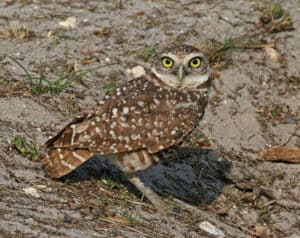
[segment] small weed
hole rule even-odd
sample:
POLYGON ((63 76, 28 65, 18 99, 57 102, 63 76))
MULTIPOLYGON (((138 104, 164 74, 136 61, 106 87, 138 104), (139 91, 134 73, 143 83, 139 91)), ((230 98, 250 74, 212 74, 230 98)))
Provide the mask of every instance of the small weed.
POLYGON ((13 144, 23 157, 24 156, 33 161, 38 161, 39 151, 40 151, 39 146, 36 142, 37 141, 27 141, 26 137, 17 135, 18 136, 15 136, 13 140, 13 144))
POLYGON ((228 67, 231 61, 229 56, 228 55, 228 51, 234 48, 235 46, 235 42, 230 38, 226 37, 223 41, 223 42, 218 41, 214 39, 210 39, 204 42, 199 44, 198 47, 202 49, 203 51, 209 58, 213 68, 220 70, 228 67))
POLYGON ((117 183, 115 181, 108 179, 102 179, 102 181, 101 179, 102 183, 106 185, 109 189, 110 190, 111 190, 117 187, 117 183))
POLYGON ((116 88, 117 86, 118 85, 114 82, 110 83, 104 87, 104 90, 107 92, 112 90, 116 88))
POLYGON ((277 19, 281 17, 285 14, 285 10, 283 9, 281 5, 277 4, 271 4, 268 8, 268 12, 270 16, 271 16, 275 19, 277 19))
POLYGON ((146 61, 153 57, 157 55, 157 50, 153 47, 149 47, 144 49, 143 49, 138 52, 138 56, 142 58, 142 59, 146 61))
POLYGON ((269 207, 262 207, 258 212, 258 222, 264 222, 269 223, 271 219, 271 214, 268 208, 269 207))
POLYGON ((281 5, 277 4, 269 3, 270 4, 266 4, 262 10, 262 13, 259 19, 259 25, 266 30, 266 31, 270 33, 282 31, 287 30, 292 30, 293 28, 293 23, 290 16, 288 11, 284 10, 281 5))
POLYGON ((144 193, 143 193, 140 199, 140 202, 144 202, 145 201, 145 197, 144 193))
POLYGON ((284 110, 282 106, 280 105, 274 105, 274 106, 271 111, 271 115, 275 118, 281 118, 283 113, 284 113, 284 110))
POLYGON ((72 35, 61 32, 57 34, 57 37, 64 40, 69 40, 76 41, 79 39, 77 37, 72 35))
POLYGON ((78 39, 77 37, 70 34, 71 33, 66 33, 63 29, 59 28, 52 31, 49 31, 47 34, 47 38, 54 39, 52 38, 57 38, 67 41, 77 41, 78 39))
POLYGON ((297 116, 293 114, 292 113, 288 105, 280 104, 273 104, 273 105, 262 107, 257 110, 257 113, 261 116, 264 121, 272 122, 274 121, 281 122, 284 118, 288 117, 289 118, 294 118, 297 116))
POLYGON ((94 35, 99 36, 107 36, 111 35, 112 31, 113 30, 109 27, 104 27, 100 28, 96 30, 92 33, 94 33, 94 35))
POLYGON ((128 203, 127 202, 125 206, 124 217, 127 219, 128 223, 129 226, 133 226, 137 224, 137 221, 133 215, 133 212, 131 208, 130 208, 128 203))
POLYGON ((71 223, 72 221, 72 217, 71 216, 67 214, 62 214, 64 215, 60 215, 57 217, 57 221, 61 223, 71 223))
POLYGON ((30 38, 35 36, 35 33, 27 27, 17 22, 10 24, 0 31, 0 37, 3 38, 18 40, 21 40, 30 38))
POLYGON ((26 78, 29 82, 33 93, 40 94, 48 92, 53 92, 59 94, 69 86, 70 86, 73 81, 80 78, 86 74, 102 67, 108 66, 113 64, 102 65, 98 67, 79 70, 70 69, 69 65, 64 61, 62 61, 62 67, 61 71, 57 77, 58 78, 50 79, 45 65, 40 69, 38 75, 34 75, 30 74, 26 68, 17 60, 11 57, 8 57, 13 61, 25 72, 26 78))
POLYGON ((228 36, 224 37, 223 41, 219 41, 214 39, 209 39, 205 41, 198 44, 198 47, 209 57, 211 65, 214 69, 221 70, 227 68, 231 63, 230 52, 235 49, 259 49, 268 47, 272 47, 272 44, 266 44, 262 43, 253 36, 249 35, 244 35, 237 38, 228 37, 228 36))

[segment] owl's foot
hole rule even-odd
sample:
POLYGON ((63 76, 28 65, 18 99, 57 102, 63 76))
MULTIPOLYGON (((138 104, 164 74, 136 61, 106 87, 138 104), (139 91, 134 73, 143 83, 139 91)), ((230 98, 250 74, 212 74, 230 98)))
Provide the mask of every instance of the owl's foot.
POLYGON ((132 175, 130 176, 128 176, 128 180, 151 202, 155 207, 158 212, 163 215, 166 215, 167 213, 167 206, 159 196, 153 191, 149 188, 145 186, 143 182, 141 181, 139 177, 132 175))

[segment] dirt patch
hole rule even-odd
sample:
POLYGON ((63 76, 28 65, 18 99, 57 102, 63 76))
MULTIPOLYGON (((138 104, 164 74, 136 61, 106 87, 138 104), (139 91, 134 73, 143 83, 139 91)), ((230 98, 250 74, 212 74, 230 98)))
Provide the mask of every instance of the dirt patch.
POLYGON ((205 220, 223 231, 226 237, 300 237, 299 164, 277 163, 262 161, 258 158, 258 152, 270 146, 281 145, 300 146, 299 130, 300 108, 300 48, 300 6, 298 0, 276 1, 291 18, 294 27, 283 28, 279 25, 281 18, 272 21, 262 17, 265 8, 270 10, 273 2, 262 3, 258 1, 106 1, 21 1, 13 0, 0 2, 0 134, 0 234, 5 237, 83 237, 212 237, 198 225, 205 220), (181 145, 186 148, 191 147, 198 149, 202 146, 220 150, 224 161, 230 161, 232 168, 229 173, 226 167, 219 166, 217 157, 208 161, 209 157, 188 149, 188 153, 163 163, 156 170, 152 168, 142 176, 146 183, 165 195, 171 215, 167 217, 160 217, 149 203, 133 191, 113 168, 105 167, 99 170, 99 160, 81 169, 82 179, 75 180, 76 173, 62 181, 52 180, 46 177, 38 162, 34 162, 19 154, 12 142, 16 135, 23 135, 29 140, 35 140, 42 147, 45 141, 79 112, 96 104, 109 89, 128 79, 127 70, 136 65, 149 66, 152 56, 164 45, 172 43, 183 43, 200 46, 208 39, 218 41, 225 50, 225 55, 216 55, 213 64, 215 77, 206 114, 190 138, 181 145), (192 206, 172 199, 170 195, 198 204, 192 206), (258 26, 259 19, 263 19, 264 26, 258 26), (275 28, 269 28, 272 23, 277 24, 275 28), (205 197, 211 190, 210 199, 205 197), (196 165, 202 166, 195 170, 196 165))

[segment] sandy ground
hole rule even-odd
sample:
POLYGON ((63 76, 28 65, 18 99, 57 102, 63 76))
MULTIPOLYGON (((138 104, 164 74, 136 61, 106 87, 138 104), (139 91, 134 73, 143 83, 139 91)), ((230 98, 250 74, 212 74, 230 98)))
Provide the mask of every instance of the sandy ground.
MULTIPOLYGON (((300 164, 266 162, 257 157, 260 151, 274 145, 300 146, 299 132, 300 106, 300 4, 298 0, 278 1, 290 14, 295 29, 270 32, 257 26, 264 5, 259 1, 242 0, 224 1, 130 1, 87 1, 7 0, 0 3, 0 192, 0 236, 6 237, 214 237, 198 225, 206 220, 222 231, 223 237, 300 237, 300 164), (151 179, 152 170, 140 176, 166 198, 170 213, 169 217, 160 217, 148 201, 143 201, 113 168, 109 168, 98 159, 81 169, 81 178, 74 174, 62 181, 55 181, 46 177, 39 162, 35 162, 18 153, 12 140, 19 134, 30 140, 36 140, 42 149, 44 142, 79 112, 96 104, 102 97, 107 89, 128 79, 127 70, 136 65, 148 66, 152 55, 165 45, 172 43, 182 43, 200 46, 210 38, 221 42, 242 38, 261 47, 234 47, 226 52, 226 56, 213 64, 215 77, 206 114, 185 145, 201 150, 201 146, 208 145, 211 151, 220 150, 222 155, 212 158, 203 152, 182 155, 187 161, 162 164, 154 173, 182 175, 183 185, 188 191, 171 184, 167 189, 151 179), (44 71, 47 79, 54 81, 61 75, 84 69, 93 69, 77 77, 59 93, 51 92, 37 92, 36 85, 30 83, 24 71, 15 61, 16 60, 34 77, 44 71), (194 205, 182 204, 170 195, 184 199, 191 196, 194 205), (232 163, 231 170, 217 163, 218 158, 232 163), (61 25, 69 17, 76 17, 75 25, 61 25), (9 27, 19 29, 23 23, 25 28, 21 32, 9 31, 9 27), (192 170, 198 187, 192 181, 187 181, 192 170), (192 167, 196 163, 201 164, 199 173, 192 167), (214 166, 212 170, 205 170, 204 163, 214 166), (272 51, 261 44, 272 44, 272 51), (213 190, 208 199, 204 194, 213 190), (200 177, 204 170, 206 177, 200 177), (209 179, 210 174, 216 175, 209 179)), ((158 180, 172 179, 166 175, 158 180)))

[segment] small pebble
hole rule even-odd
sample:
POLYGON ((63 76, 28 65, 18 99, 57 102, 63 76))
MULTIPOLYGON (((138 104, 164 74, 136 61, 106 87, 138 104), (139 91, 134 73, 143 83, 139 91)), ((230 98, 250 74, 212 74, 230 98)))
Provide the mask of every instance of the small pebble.
POLYGON ((28 188, 24 188, 23 191, 28 195, 38 198, 40 198, 40 196, 37 191, 36 188, 32 187, 26 187, 28 188))
POLYGON ((225 236, 224 232, 209 222, 208 221, 204 221, 200 223, 199 224, 199 228, 204 231, 210 234, 214 235, 218 237, 225 237, 225 236))

